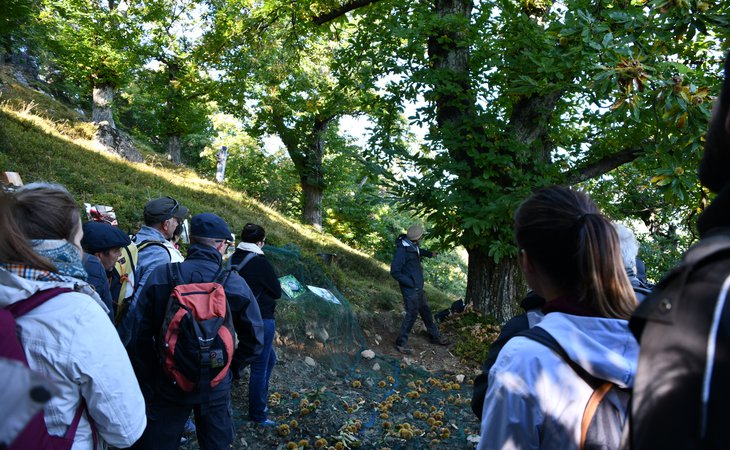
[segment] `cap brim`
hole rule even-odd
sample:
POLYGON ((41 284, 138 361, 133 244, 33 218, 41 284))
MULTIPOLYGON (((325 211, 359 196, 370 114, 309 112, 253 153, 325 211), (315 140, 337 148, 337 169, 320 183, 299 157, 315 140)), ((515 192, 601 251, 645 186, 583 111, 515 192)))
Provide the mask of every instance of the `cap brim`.
POLYGON ((189 210, 188 208, 181 205, 175 212, 173 216, 180 219, 184 219, 188 216, 189 210))

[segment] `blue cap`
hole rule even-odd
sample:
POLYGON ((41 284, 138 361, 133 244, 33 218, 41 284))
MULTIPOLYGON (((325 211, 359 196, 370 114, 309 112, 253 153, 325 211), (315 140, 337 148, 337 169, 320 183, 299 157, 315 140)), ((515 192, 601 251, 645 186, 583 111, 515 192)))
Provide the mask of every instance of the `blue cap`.
POLYGON ((84 234, 81 243, 82 247, 86 252, 93 253, 106 251, 110 249, 125 247, 131 243, 130 237, 120 229, 105 222, 92 221, 83 224, 83 230, 84 234))
POLYGON ((217 239, 222 239, 232 241, 233 237, 228 226, 224 220, 215 214, 211 213, 201 213, 192 217, 191 222, 190 236, 217 239))

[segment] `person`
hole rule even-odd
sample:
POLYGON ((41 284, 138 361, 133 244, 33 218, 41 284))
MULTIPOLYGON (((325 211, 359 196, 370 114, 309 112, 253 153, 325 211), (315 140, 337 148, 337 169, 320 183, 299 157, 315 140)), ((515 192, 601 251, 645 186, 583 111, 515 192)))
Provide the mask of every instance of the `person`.
POLYGON ((114 266, 117 260, 121 255, 121 249, 131 243, 130 238, 122 231, 106 222, 92 221, 83 224, 83 237, 81 241, 81 245, 84 252, 84 266, 91 278, 93 273, 94 286, 102 299, 111 311, 110 317, 113 322, 117 306, 113 300, 111 287, 114 282, 114 292, 118 294, 121 287, 119 279, 114 277, 114 266))
POLYGON ((491 369, 496 361, 500 351, 508 341, 519 333, 536 325, 545 317, 542 309, 545 304, 545 299, 538 295, 534 291, 530 290, 520 303, 520 307, 524 310, 524 312, 512 318, 502 327, 499 335, 495 341, 490 345, 486 358, 482 366, 482 373, 475 378, 473 386, 473 393, 471 403, 471 407, 474 414, 481 420, 484 400, 488 385, 488 376, 491 369))
POLYGON ((441 335, 435 323, 424 292, 424 282, 421 257, 434 257, 435 253, 419 247, 419 243, 424 233, 423 227, 417 223, 408 228, 407 233, 399 235, 396 241, 396 250, 391 264, 390 273, 398 281, 403 298, 406 314, 401 326, 399 334, 395 344, 396 349, 403 354, 413 354, 408 344, 409 335, 419 314, 425 324, 431 343, 442 345, 449 345, 448 339, 441 335))
POLYGON ((723 85, 712 112, 699 171, 699 178, 702 184, 717 195, 699 217, 697 225, 701 240, 686 252, 680 265, 671 271, 655 286, 655 290, 639 307, 632 317, 630 325, 641 345, 631 411, 631 432, 626 449, 723 449, 729 447, 725 428, 730 416, 727 401, 730 397, 730 387, 727 382, 730 372, 730 314, 727 304, 727 292, 730 274, 730 53, 725 60, 723 85))
POLYGON ((624 266, 628 277, 633 289, 638 302, 642 302, 649 294, 651 290, 648 285, 641 281, 637 275, 637 267, 639 244, 633 231, 621 223, 615 222, 613 224, 619 238, 621 253, 624 266))
MULTIPOLYGON (((520 267, 529 286, 547 302, 542 310, 545 315, 541 322, 529 330, 540 329, 557 341, 572 362, 594 377, 624 388, 632 387, 638 346, 628 328, 628 319, 637 304, 622 263, 617 235, 609 220, 603 216, 587 195, 564 187, 551 187, 538 190, 520 205, 515 214, 514 225, 520 267)), ((581 436, 581 418, 593 390, 565 359, 545 345, 526 336, 515 336, 505 344, 490 371, 481 420, 481 436, 478 449, 529 448, 538 449, 578 449, 581 436)))
POLYGON ((281 297, 282 291, 278 276, 274 268, 265 256, 262 249, 265 243, 266 237, 265 229, 259 225, 248 222, 241 231, 241 241, 231 258, 231 265, 235 267, 246 262, 237 272, 242 276, 254 293, 262 316, 264 327, 264 345, 261 355, 251 364, 249 386, 249 418, 258 424, 268 426, 276 425, 276 423, 268 419, 268 401, 269 381, 277 359, 273 344, 275 332, 275 316, 276 300, 281 297))
POLYGON ((133 298, 118 327, 119 333, 123 343, 127 346, 135 333, 132 325, 139 322, 137 307, 138 299, 148 277, 156 267, 172 262, 182 262, 182 256, 169 241, 188 214, 189 210, 175 199, 169 196, 153 199, 146 203, 143 212, 145 225, 143 225, 132 240, 138 248, 136 267, 134 276, 135 284, 133 298))
POLYGON ((81 242, 83 232, 78 208, 71 194, 59 184, 31 183, 11 194, 0 193, 0 273, 0 306, 6 308, 19 304, 34 294, 54 288, 67 288, 71 291, 60 293, 17 319, 19 338, 31 369, 44 375, 58 388, 57 394, 44 405, 44 415, 49 434, 63 437, 84 401, 86 406, 74 438, 74 448, 91 448, 95 440, 100 440, 118 448, 127 448, 141 436, 146 424, 144 401, 126 353, 100 299, 85 281, 86 275, 81 262, 81 242))
POLYGON ((82 265, 87 274, 87 281, 93 288, 107 309, 110 320, 114 321, 113 304, 110 288, 109 280, 101 261, 95 256, 84 251, 82 254, 82 265))
MULTIPOLYGON (((234 271, 230 271, 222 283, 233 320, 238 341, 230 369, 219 384, 209 388, 204 396, 198 386, 190 392, 184 391, 165 374, 159 360, 159 347, 156 343, 162 328, 167 306, 173 287, 173 281, 170 277, 173 264, 165 264, 157 267, 149 276, 139 296, 140 322, 136 327, 138 331, 129 347, 132 363, 147 403, 148 424, 143 436, 134 447, 142 449, 178 449, 186 421, 192 411, 195 417, 197 439, 201 449, 226 449, 233 441, 233 426, 231 412, 231 384, 234 373, 238 376, 242 367, 255 360, 262 352, 264 340, 264 329, 260 312, 252 292, 244 280, 234 271)), ((179 265, 182 284, 212 282, 221 270, 222 257, 232 236, 225 221, 213 213, 201 213, 191 219, 190 242, 187 259, 179 265)))

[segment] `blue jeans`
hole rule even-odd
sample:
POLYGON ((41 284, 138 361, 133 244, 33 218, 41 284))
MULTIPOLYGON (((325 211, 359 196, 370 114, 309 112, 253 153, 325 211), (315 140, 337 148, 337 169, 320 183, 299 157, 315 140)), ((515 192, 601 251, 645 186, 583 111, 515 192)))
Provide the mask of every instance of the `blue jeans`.
POLYGON ((261 422, 267 420, 267 411, 269 384, 269 380, 274 366, 276 362, 276 355, 273 346, 273 342, 275 331, 275 319, 263 319, 264 329, 264 344, 262 354, 250 365, 249 396, 249 415, 250 419, 257 422, 261 422))

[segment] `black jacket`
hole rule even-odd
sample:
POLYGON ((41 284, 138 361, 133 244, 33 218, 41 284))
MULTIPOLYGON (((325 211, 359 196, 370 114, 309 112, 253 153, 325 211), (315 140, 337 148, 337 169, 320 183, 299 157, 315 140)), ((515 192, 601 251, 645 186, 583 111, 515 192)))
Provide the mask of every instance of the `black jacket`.
MULTIPOLYGON (((261 313, 262 319, 274 319, 276 303, 276 300, 280 298, 282 293, 281 286, 275 269, 264 255, 259 255, 253 257, 239 272, 251 289, 257 300, 261 313)), ((235 266, 243 260, 251 252, 237 249, 231 257, 231 267, 235 266)))
POLYGON ((109 316, 112 321, 114 320, 114 313, 108 275, 101 262, 96 256, 86 253, 85 252, 82 260, 83 266, 88 275, 87 282, 92 285, 103 302, 109 310, 109 316))
POLYGON ((474 383, 471 404, 472 410, 477 417, 482 420, 482 413, 486 392, 488 388, 488 375, 490 370, 496 361, 500 351, 508 341, 519 333, 530 328, 530 320, 527 315, 533 313, 543 315, 540 311, 545 304, 545 299, 541 297, 531 290, 520 303, 521 307, 525 312, 516 316, 511 319, 503 326, 497 339, 490 345, 486 359, 483 364, 482 369, 482 373, 475 378, 474 383))
POLYGON ((730 397, 730 309, 727 304, 722 308, 721 288, 730 274, 730 188, 725 188, 705 212, 698 223, 703 239, 686 253, 681 264, 670 272, 655 288, 653 292, 636 310, 630 322, 630 326, 641 347, 636 378, 633 389, 630 442, 625 448, 638 449, 728 449, 728 440, 725 428, 730 420, 730 409, 727 401, 730 397), (705 380, 709 380, 709 398, 705 407, 702 400, 705 380), (715 344, 715 356, 708 357, 708 344, 715 344), (713 338, 713 317, 718 317, 716 338, 713 338), (706 418, 703 435, 703 417, 706 418))
POLYGON ((397 280, 399 284, 404 296, 423 290, 424 284, 423 270, 421 264, 421 257, 433 257, 432 251, 422 248, 408 240, 403 233, 396 240, 396 248, 390 271, 391 275, 397 280))
MULTIPOLYGON (((173 289, 168 270, 169 264, 164 264, 154 269, 144 286, 139 298, 140 317, 136 335, 129 346, 131 360, 147 403, 153 398, 161 398, 179 403, 195 405, 201 402, 201 396, 197 390, 190 393, 185 392, 178 388, 162 370, 156 341, 159 337, 169 297, 173 289)), ((230 270, 230 274, 223 284, 238 339, 238 345, 235 351, 232 365, 227 378, 209 391, 210 400, 227 394, 230 388, 232 372, 256 359, 263 349, 263 325, 259 309, 247 284, 236 272, 230 270)), ((188 250, 188 258, 179 266, 183 283, 213 281, 221 266, 221 254, 214 248, 193 243, 188 250)))

